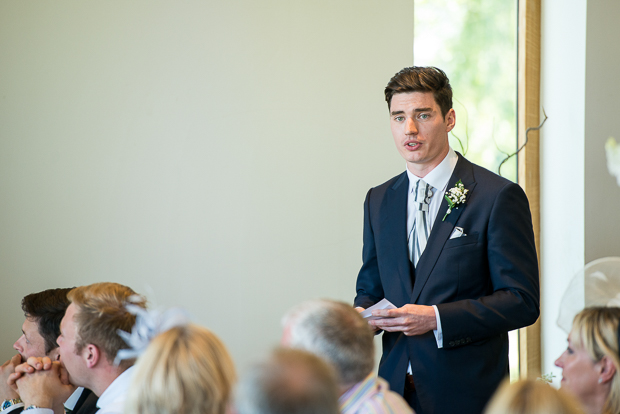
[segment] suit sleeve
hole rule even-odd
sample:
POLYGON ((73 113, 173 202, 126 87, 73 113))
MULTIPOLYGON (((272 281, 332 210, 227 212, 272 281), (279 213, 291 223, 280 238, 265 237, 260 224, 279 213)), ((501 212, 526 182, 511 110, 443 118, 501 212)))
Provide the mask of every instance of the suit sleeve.
POLYGON ((486 233, 486 255, 488 263, 469 263, 465 254, 458 266, 478 266, 481 272, 488 272, 490 285, 488 294, 476 299, 467 299, 438 305, 443 331, 445 347, 458 346, 477 341, 534 323, 539 315, 539 303, 540 297, 538 264, 530 211, 526 195, 518 185, 510 183, 499 190, 490 211, 486 233))
POLYGON ((363 248, 362 253, 363 264, 358 275, 356 287, 357 295, 354 301, 354 306, 359 306, 365 309, 373 305, 384 298, 384 293, 380 278, 377 257, 374 235, 372 227, 371 206, 371 190, 368 191, 364 204, 363 248))

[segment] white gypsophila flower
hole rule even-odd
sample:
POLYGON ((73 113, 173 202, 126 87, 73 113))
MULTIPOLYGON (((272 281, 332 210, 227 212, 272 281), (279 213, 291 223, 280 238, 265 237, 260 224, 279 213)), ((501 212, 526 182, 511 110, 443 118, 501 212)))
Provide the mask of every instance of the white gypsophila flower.
POLYGON ((546 373, 548 374, 544 374, 537 378, 537 381, 543 382, 547 384, 551 384, 556 376, 552 373, 546 373))
POLYGON ((448 203, 448 208, 442 220, 443 222, 450 213, 451 213, 453 208, 458 208, 458 206, 464 204, 466 200, 466 195, 469 190, 465 189, 460 179, 454 187, 448 190, 447 191, 444 197, 448 203))
POLYGON ((620 146, 613 137, 609 137, 605 145, 606 156, 607 162, 607 166, 610 174, 616 178, 618 186, 620 186, 620 146))

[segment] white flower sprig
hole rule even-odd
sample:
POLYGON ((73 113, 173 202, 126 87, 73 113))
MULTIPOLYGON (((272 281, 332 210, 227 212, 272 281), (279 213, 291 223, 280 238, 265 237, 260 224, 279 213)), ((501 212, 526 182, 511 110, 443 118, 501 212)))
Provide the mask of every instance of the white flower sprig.
POLYGON ((445 221, 446 217, 451 213, 454 208, 458 209, 459 206, 465 203, 466 199, 466 195, 469 190, 465 189, 463 184, 461 180, 459 180, 454 187, 448 190, 444 196, 448 203, 449 207, 447 211, 442 220, 445 221))
POLYGON ((544 374, 537 378, 537 382, 538 381, 548 384, 552 384, 553 380, 556 376, 552 373, 546 373, 548 374, 544 374))

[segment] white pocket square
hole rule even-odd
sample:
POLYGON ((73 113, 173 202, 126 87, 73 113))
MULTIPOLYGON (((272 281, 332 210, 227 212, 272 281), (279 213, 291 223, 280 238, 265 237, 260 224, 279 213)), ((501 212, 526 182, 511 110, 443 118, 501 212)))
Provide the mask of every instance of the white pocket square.
POLYGON ((458 238, 463 236, 467 236, 467 234, 465 234, 463 228, 459 227, 455 227, 450 236, 450 239, 453 239, 458 238))

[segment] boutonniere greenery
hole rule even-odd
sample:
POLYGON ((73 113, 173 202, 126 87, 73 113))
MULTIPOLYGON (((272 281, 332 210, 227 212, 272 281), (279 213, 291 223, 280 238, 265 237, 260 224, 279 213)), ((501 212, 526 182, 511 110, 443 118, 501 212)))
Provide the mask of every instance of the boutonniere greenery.
POLYGON ((538 381, 551 385, 549 384, 552 384, 553 380, 556 376, 552 373, 547 373, 549 374, 544 374, 537 378, 537 382, 538 381))
POLYGON ((445 221, 446 217, 451 213, 454 208, 458 209, 459 206, 465 203, 466 199, 466 195, 469 190, 465 189, 463 184, 461 180, 459 180, 454 187, 448 190, 444 196, 444 197, 448 203, 448 209, 442 220, 445 221))

